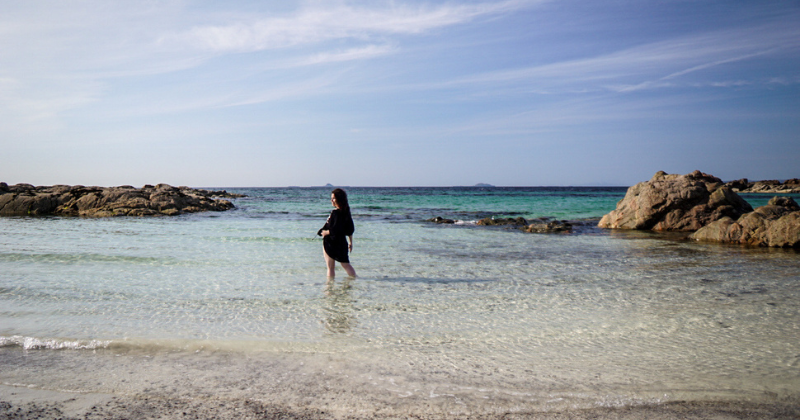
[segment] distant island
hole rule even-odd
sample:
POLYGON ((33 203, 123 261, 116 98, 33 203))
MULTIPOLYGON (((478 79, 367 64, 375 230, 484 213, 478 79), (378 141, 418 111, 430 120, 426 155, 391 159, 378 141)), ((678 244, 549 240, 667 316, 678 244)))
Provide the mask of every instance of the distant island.
POLYGON ((477 183, 479 184, 475 184, 474 187, 478 187, 491 188, 495 187, 494 185, 483 183, 477 183))

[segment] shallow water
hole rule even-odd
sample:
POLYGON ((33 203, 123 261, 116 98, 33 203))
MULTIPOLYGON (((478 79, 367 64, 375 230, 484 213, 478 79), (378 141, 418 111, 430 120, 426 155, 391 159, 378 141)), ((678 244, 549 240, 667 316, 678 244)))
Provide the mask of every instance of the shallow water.
POLYGON ((474 412, 559 409, 683 400, 732 399, 758 401, 799 398, 800 380, 800 254, 796 251, 699 244, 674 236, 593 228, 598 217, 614 208, 625 189, 350 189, 357 228, 352 262, 360 274, 357 280, 344 280, 342 268, 334 284, 326 280, 320 242, 314 235, 328 213, 327 189, 250 189, 234 211, 149 219, 0 218, 0 382, 63 390, 135 394, 226 395, 349 410, 416 409, 474 412), (591 219, 568 235, 527 234, 510 229, 478 227, 468 223, 483 216, 591 219), (422 221, 438 215, 468 222, 460 225, 435 225, 422 221))

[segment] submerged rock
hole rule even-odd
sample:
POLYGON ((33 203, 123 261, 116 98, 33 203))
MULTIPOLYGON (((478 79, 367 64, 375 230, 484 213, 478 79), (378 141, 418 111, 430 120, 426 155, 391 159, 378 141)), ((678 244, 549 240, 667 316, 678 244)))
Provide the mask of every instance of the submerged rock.
POLYGON ((572 231, 572 224, 566 221, 552 220, 553 221, 542 220, 538 220, 540 221, 529 224, 522 228, 525 232, 534 233, 567 233, 572 231))
POLYGON ((35 187, 29 184, 20 184, 9 186, 5 183, 0 183, 0 216, 41 215, 82 216, 93 217, 174 215, 207 211, 222 211, 234 208, 232 203, 219 197, 233 198, 242 196, 221 191, 209 191, 184 187, 173 187, 167 184, 147 185, 140 189, 131 186, 107 187, 94 187, 57 185, 35 187))
MULTIPOLYGON (((570 222, 562 220, 553 220, 549 218, 541 218, 528 221, 524 217, 510 218, 497 218, 487 217, 474 223, 479 226, 503 226, 507 229, 515 230, 518 229, 530 233, 567 233, 571 232, 573 226, 570 222)), ((457 222, 453 220, 436 216, 425 221, 440 224, 453 224, 457 222)))
POLYGON ((711 175, 696 171, 686 175, 668 174, 660 170, 651 180, 637 184, 629 188, 625 196, 617 205, 616 209, 603 217, 597 226, 604 228, 613 228, 664 231, 695 231, 712 222, 726 217, 737 218, 743 214, 752 211, 752 207, 719 179, 711 175))
POLYGON ((456 220, 451 219, 443 218, 439 216, 429 219, 426 220, 426 221, 435 223, 440 224, 454 224, 456 220))
POLYGON ((792 199, 788 197, 773 197, 766 206, 761 207, 736 219, 726 217, 711 223, 692 234, 690 238, 700 241, 709 241, 775 247, 800 247, 800 206, 792 199))
POLYGON ((499 218, 487 217, 482 219, 477 222, 477 225, 486 226, 505 226, 509 225, 518 226, 524 226, 529 223, 523 217, 511 218, 499 218))

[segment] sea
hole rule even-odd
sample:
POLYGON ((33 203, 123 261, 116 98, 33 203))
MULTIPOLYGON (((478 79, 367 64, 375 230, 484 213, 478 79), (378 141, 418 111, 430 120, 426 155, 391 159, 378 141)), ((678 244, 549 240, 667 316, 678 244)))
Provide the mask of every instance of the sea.
MULTIPOLYGON (((185 398, 249 399, 289 407, 313 407, 341 416, 388 413, 500 414, 646 405, 683 401, 800 402, 800 251, 700 243, 679 234, 599 229, 596 224, 625 195, 625 187, 471 187, 347 188, 356 228, 351 261, 359 276, 350 279, 338 264, 335 279, 327 279, 321 240, 316 234, 330 212, 330 188, 227 188, 228 192, 247 195, 233 200, 235 210, 150 218, 0 217, 0 385, 62 392, 185 398), (476 221, 486 217, 567 220, 574 226, 571 233, 536 234, 505 226, 478 226, 476 221), (439 216, 457 221, 438 225, 427 220, 439 216)), ((748 194, 742 196, 755 207, 766 204, 771 196, 748 194)))

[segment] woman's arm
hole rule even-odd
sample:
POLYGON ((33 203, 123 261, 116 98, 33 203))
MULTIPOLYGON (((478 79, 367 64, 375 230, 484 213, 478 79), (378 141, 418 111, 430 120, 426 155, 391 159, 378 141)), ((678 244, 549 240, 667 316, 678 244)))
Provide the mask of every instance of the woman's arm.
POLYGON ((353 248, 353 239, 352 235, 348 235, 347 237, 349 241, 349 245, 348 246, 349 252, 352 252, 353 248))

